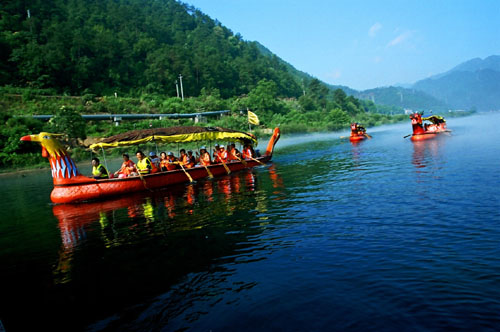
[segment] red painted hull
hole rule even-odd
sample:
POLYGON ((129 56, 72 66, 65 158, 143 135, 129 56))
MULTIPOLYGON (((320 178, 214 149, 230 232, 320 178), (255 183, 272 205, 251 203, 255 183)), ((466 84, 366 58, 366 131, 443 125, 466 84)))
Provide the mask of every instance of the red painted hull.
MULTIPOLYGON (((181 169, 171 171, 149 174, 139 177, 118 178, 99 180, 82 176, 77 181, 69 183, 54 183, 54 188, 51 194, 51 200, 55 203, 68 203, 97 200, 98 199, 136 192, 159 189, 172 185, 190 181, 185 172, 181 169)), ((259 166, 259 162, 252 160, 247 160, 245 166, 240 160, 226 163, 231 173, 245 168, 259 166)), ((186 170, 194 181, 208 177, 208 172, 202 165, 186 170)), ((226 175, 227 171, 222 164, 209 165, 208 168, 214 177, 219 176, 226 175)), ((264 156, 256 159, 263 163, 270 161, 271 156, 264 156)))
POLYGON ((440 130, 442 131, 428 132, 427 132, 419 134, 412 134, 411 138, 409 138, 413 141, 419 141, 426 140, 434 138, 440 134, 444 133, 445 132, 449 132, 446 130, 440 130))
POLYGON ((351 135, 350 137, 350 141, 353 142, 358 142, 367 138, 366 137, 365 135, 351 135))

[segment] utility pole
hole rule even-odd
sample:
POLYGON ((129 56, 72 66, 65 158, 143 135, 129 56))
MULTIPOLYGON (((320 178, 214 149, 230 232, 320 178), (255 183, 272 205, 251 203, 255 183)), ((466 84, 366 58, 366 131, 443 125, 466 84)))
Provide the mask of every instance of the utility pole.
POLYGON ((180 73, 179 78, 180 82, 181 94, 181 98, 183 102, 184 100, 183 87, 182 80, 182 76, 180 73))
POLYGON ((175 82, 176 87, 177 97, 178 99, 180 97, 179 92, 179 87, 177 79, 175 82))

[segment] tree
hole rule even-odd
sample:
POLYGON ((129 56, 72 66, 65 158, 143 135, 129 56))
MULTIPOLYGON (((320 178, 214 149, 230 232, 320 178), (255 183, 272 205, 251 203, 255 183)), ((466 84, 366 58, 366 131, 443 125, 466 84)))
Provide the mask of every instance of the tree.
POLYGON ((67 134, 69 138, 69 143, 74 146, 77 144, 77 138, 86 139, 86 124, 83 118, 76 110, 63 106, 58 110, 57 110, 53 118, 49 122, 48 126, 48 130, 55 133, 60 133, 67 134))

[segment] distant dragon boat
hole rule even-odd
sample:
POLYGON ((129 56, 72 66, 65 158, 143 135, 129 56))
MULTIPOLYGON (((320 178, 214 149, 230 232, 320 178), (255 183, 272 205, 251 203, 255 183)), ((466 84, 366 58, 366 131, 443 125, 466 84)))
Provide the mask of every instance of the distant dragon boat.
MULTIPOLYGON (((195 167, 122 178, 96 179, 82 175, 74 162, 57 138, 63 135, 44 132, 33 135, 22 136, 21 141, 40 142, 42 149, 42 156, 48 158, 51 166, 54 187, 50 195, 52 203, 70 203, 96 200, 128 193, 159 189, 172 185, 196 180, 214 176, 220 176, 246 168, 261 165, 271 160, 274 148, 280 136, 280 128, 275 128, 272 136, 269 141, 265 152, 262 156, 250 159, 195 167)), ((221 140, 244 143, 257 143, 256 137, 249 133, 218 127, 203 127, 192 126, 186 127, 159 128, 133 131, 110 137, 90 146, 91 149, 133 146, 149 142, 166 143, 185 143, 189 142, 221 140)))
POLYGON ((439 134, 452 131, 446 128, 446 122, 444 118, 438 115, 434 115, 427 117, 422 117, 422 113, 414 113, 410 115, 412 125, 413 133, 410 135, 404 136, 406 137, 411 136, 411 141, 418 141, 430 139, 435 137, 439 134), (423 123, 423 121, 428 121, 431 123, 423 123))
POLYGON ((371 138, 371 136, 367 134, 366 135, 366 130, 364 127, 357 123, 352 123, 351 126, 351 133, 349 138, 351 142, 358 142, 363 140, 367 138, 371 138))

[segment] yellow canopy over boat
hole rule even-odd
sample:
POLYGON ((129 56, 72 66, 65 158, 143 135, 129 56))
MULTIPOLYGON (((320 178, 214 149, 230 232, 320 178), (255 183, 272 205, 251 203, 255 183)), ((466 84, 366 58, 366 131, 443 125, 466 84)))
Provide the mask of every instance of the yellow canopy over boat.
POLYGON ((432 122, 433 124, 437 124, 442 123, 447 121, 442 117, 437 115, 430 115, 432 116, 424 117, 421 119, 424 121, 426 120, 432 122))
POLYGON ((95 150, 98 148, 111 148, 138 145, 149 142, 166 143, 181 143, 201 141, 223 140, 240 142, 244 144, 251 142, 257 145, 257 138, 252 134, 225 128, 216 127, 182 126, 178 127, 160 128, 135 130, 112 136, 101 140, 100 142, 90 145, 90 149, 95 150))

